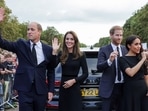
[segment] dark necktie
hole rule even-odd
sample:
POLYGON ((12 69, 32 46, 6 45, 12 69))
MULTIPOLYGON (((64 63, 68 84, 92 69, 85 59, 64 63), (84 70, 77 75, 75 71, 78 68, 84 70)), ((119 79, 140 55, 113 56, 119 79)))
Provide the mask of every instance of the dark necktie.
POLYGON ((32 49, 32 53, 34 62, 37 66, 37 57, 35 47, 36 44, 34 43, 32 49))
POLYGON ((118 54, 117 61, 117 70, 119 71, 116 71, 118 75, 118 81, 121 81, 121 74, 119 64, 118 60, 120 56, 120 54, 119 47, 117 47, 118 54))

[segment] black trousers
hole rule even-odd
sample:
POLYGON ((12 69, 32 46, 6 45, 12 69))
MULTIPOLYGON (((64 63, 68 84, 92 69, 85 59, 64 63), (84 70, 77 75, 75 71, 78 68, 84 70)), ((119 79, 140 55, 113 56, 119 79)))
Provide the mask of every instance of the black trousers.
POLYGON ((32 90, 29 92, 18 91, 19 106, 19 111, 44 111, 45 109, 45 107, 47 99, 47 94, 37 94, 37 92, 34 83, 32 86, 32 90))
POLYGON ((113 91, 110 97, 108 98, 102 98, 102 102, 103 100, 102 105, 102 111, 112 111, 112 110, 116 111, 120 111, 121 110, 122 102, 122 94, 123 90, 122 92, 123 88, 123 84, 122 83, 118 83, 114 85, 113 91))

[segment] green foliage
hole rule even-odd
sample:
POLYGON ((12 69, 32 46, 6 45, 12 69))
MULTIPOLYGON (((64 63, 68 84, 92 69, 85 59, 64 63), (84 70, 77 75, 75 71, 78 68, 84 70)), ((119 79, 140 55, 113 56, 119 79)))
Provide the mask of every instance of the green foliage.
POLYGON ((103 37, 101 38, 100 38, 99 42, 94 45, 94 47, 100 47, 106 45, 110 43, 110 37, 103 37))
POLYGON ((83 43, 80 43, 80 47, 87 47, 87 45, 83 43))
POLYGON ((19 26, 19 23, 17 19, 16 18, 17 17, 11 18, 7 21, 7 22, 3 28, 2 32, 3 30, 2 34, 3 32, 3 37, 8 40, 13 41, 14 41, 18 38, 16 37, 21 37, 22 36, 20 32, 21 30, 19 26))
POLYGON ((27 39, 27 27, 29 23, 30 22, 26 22, 19 24, 20 30, 19 34, 20 32, 21 36, 19 37, 26 39, 27 39))
POLYGON ((148 2, 146 5, 141 8, 141 9, 136 11, 134 15, 129 18, 126 22, 123 27, 124 29, 124 38, 123 42, 125 42, 125 39, 130 35, 134 35, 132 34, 137 35, 139 35, 141 38, 142 42, 148 42, 148 2))
POLYGON ((20 31, 21 30, 19 26, 20 23, 18 22, 17 17, 16 17, 10 14, 13 12, 5 5, 5 1, 3 0, 1 0, 0 5, 2 7, 5 9, 5 18, 3 22, 1 22, 0 28, 3 38, 7 39, 8 40, 14 41, 18 38, 16 37, 20 37, 21 36, 20 31))
POLYGON ((58 38, 60 43, 62 42, 63 34, 61 34, 53 27, 46 27, 48 28, 44 31, 43 31, 41 39, 44 41, 46 41, 50 46, 52 43, 52 41, 54 37, 58 38))

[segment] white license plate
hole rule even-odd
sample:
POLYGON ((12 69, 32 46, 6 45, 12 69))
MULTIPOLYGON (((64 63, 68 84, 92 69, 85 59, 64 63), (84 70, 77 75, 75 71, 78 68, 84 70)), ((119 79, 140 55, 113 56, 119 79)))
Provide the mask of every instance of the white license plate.
POLYGON ((98 96, 99 92, 98 88, 87 88, 89 89, 84 88, 80 90, 82 91, 81 92, 82 96, 98 96))

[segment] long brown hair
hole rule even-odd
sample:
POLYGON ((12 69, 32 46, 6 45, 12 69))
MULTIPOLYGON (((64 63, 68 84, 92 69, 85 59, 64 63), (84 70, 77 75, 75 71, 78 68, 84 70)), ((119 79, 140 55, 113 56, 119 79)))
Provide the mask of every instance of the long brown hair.
POLYGON ((74 58, 72 59, 78 59, 81 55, 82 57, 82 53, 80 51, 79 45, 79 41, 77 35, 74 31, 69 31, 67 32, 66 32, 64 36, 62 50, 62 54, 60 58, 62 64, 64 64, 66 61, 68 57, 69 53, 68 49, 65 43, 65 41, 67 34, 71 34, 73 36, 75 43, 74 47, 73 48, 73 53, 72 51, 74 58))

